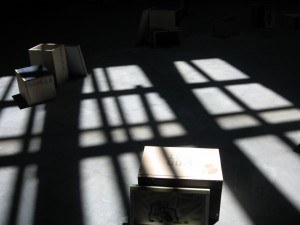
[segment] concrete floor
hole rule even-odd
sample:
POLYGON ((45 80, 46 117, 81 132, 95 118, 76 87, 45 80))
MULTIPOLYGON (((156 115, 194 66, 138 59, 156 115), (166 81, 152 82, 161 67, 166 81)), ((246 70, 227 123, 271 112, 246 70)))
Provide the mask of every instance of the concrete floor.
MULTIPOLYGON (((299 96, 300 66, 300 29, 289 29, 278 23, 275 28, 254 28, 250 23, 251 4, 203 5, 192 2, 189 14, 182 22, 183 35, 181 46, 154 49, 149 46, 135 46, 138 23, 144 5, 140 3, 116 6, 92 3, 78 4, 60 7, 55 5, 46 7, 8 8, 18 18, 14 21, 0 20, 7 30, 1 51, 0 90, 0 225, 116 225, 127 224, 129 217, 129 185, 136 184, 141 154, 145 145, 203 147, 220 149, 224 180, 219 225, 265 225, 300 224, 300 154, 296 147, 300 142, 300 100, 299 96), (57 99, 31 107, 20 109, 12 96, 19 93, 14 74, 14 69, 29 66, 27 50, 37 44, 46 42, 80 44, 89 75, 80 79, 71 79, 57 89, 57 99), (237 17, 242 25, 240 35, 226 39, 211 37, 211 20, 224 15, 237 17), (14 42, 13 37, 20 41, 14 42)), ((300 9, 292 6, 285 7, 277 7, 281 13, 300 9)))

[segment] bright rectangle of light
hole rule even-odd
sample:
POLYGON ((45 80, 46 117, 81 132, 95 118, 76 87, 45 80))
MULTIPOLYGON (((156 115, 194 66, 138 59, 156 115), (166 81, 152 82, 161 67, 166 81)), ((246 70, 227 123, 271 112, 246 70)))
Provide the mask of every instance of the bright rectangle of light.
POLYGON ((108 67, 106 70, 109 78, 109 82, 110 82, 113 89, 114 90, 125 90, 134 89, 138 86, 143 87, 152 87, 152 85, 150 81, 147 77, 146 75, 140 67, 136 65, 130 65, 126 66, 122 66, 108 67))
POLYGON ((31 112, 31 108, 26 108, 21 110, 17 107, 6 107, 1 110, 0 117, 0 138, 13 137, 17 137, 23 135, 27 132, 29 119, 31 112))
POLYGON ((119 100, 122 112, 121 112, 125 118, 126 124, 134 124, 147 123, 149 120, 147 115, 142 101, 140 96, 136 94, 132 94, 134 95, 125 95, 121 96, 118 98, 119 100))
POLYGON ((38 152, 41 148, 42 144, 42 138, 40 137, 33 137, 32 139, 31 137, 28 147, 28 152, 30 153, 34 153, 38 152))
POLYGON ((9 92, 10 85, 12 82, 14 78, 14 76, 2 76, 4 77, 0 77, 0 101, 3 101, 4 99, 7 95, 5 94, 9 92))
POLYGON ((21 139, 13 139, 7 140, 3 139, 5 140, 0 140, 0 157, 2 156, 6 156, 13 155, 17 154, 21 152, 23 147, 23 140, 21 139))
POLYGON ((235 140, 234 142, 239 148, 255 166, 258 170, 262 172, 263 174, 298 210, 300 213, 300 197, 299 193, 300 165, 300 159, 299 155, 291 149, 291 147, 284 143, 281 139, 276 136, 272 135, 265 135, 256 137, 244 138, 235 140))
POLYGON ((84 131, 79 134, 79 146, 84 148, 87 147, 91 147, 103 145, 107 143, 107 138, 104 132, 100 130, 92 130, 88 131, 84 131))
POLYGON ((172 110, 164 99, 157 93, 148 93, 147 95, 146 93, 147 104, 148 104, 151 111, 152 115, 156 122, 157 121, 162 121, 175 120, 176 118, 176 117, 172 110))
MULTIPOLYGON (((95 92, 95 88, 93 83, 92 76, 97 76, 95 75, 88 75, 90 76, 86 76, 83 80, 82 89, 81 93, 84 94, 88 94, 93 93, 95 92)), ((97 73, 97 69, 96 72, 94 70, 94 74, 95 73, 97 73)))
POLYGON ((107 123, 111 126, 118 126, 123 124, 122 118, 118 108, 118 103, 116 98, 114 97, 106 97, 105 99, 104 97, 102 101, 103 105, 103 110, 104 110, 107 121, 107 123))
POLYGON ((13 208, 12 207, 14 193, 15 189, 14 188, 17 176, 17 172, 18 172, 16 167, 1 167, 0 170, 0 203, 1 201, 0 208, 0 224, 9 224, 9 216, 10 216, 12 212, 8 211, 13 208))
POLYGON ((45 104, 40 104, 35 107, 34 114, 32 129, 32 131, 31 131, 33 135, 37 135, 42 134, 44 127, 45 120, 46 116, 46 113, 45 104))
POLYGON ((273 108, 287 107, 292 106, 292 103, 287 100, 270 89, 258 83, 248 83, 250 84, 229 85, 225 87, 229 91, 244 104, 251 109, 256 110, 275 109, 273 108))
MULTIPOLYGON (((81 160, 80 165, 80 185, 82 201, 83 217, 84 219, 83 224, 88 225, 103 224, 107 224, 107 219, 119 219, 122 214, 126 214, 124 207, 122 203, 122 197, 120 193, 120 189, 125 188, 119 186, 118 180, 123 179, 116 176, 115 167, 110 156, 99 156, 98 157, 88 158, 81 160), (116 218, 116 212, 118 216, 116 218)), ((111 224, 116 224, 121 221, 112 222, 111 224)))
MULTIPOLYGON (((103 68, 95 68, 97 69, 93 69, 92 77, 93 75, 95 79, 95 84, 96 90, 102 92, 106 92, 111 90, 109 81, 108 80, 106 76, 105 71, 103 68)), ((92 86, 92 83, 91 84, 92 86)))
POLYGON ((199 101, 202 104, 209 114, 214 115, 218 115, 232 113, 241 112, 245 110, 240 106, 228 96, 221 90, 215 87, 209 87, 207 88, 192 89, 193 93, 199 101))
POLYGON ((220 209, 220 215, 222 215, 222 223, 227 224, 238 224, 249 225, 253 225, 255 224, 251 219, 251 218, 240 203, 233 192, 231 191, 230 186, 229 188, 225 181, 222 188, 222 199, 220 209))
POLYGON ((126 130, 122 128, 114 128, 116 129, 112 129, 110 133, 112 140, 115 143, 124 143, 128 141, 128 136, 126 130))
POLYGON ((85 99, 80 102, 79 121, 79 129, 84 130, 89 129, 93 129, 102 127, 102 120, 100 112, 98 100, 96 99, 85 99))
POLYGON ((146 125, 140 125, 136 126, 132 126, 129 130, 130 138, 135 141, 142 141, 149 140, 154 138, 154 135, 152 130, 150 126, 146 125))
POLYGON ((246 79, 250 77, 244 73, 224 60, 217 58, 212 58, 210 59, 192 60, 191 62, 200 69, 208 76, 212 79, 216 81, 226 81, 233 80, 246 79))
POLYGON ((37 165, 29 165, 25 167, 23 177, 23 181, 21 193, 20 200, 16 225, 30 225, 34 224, 34 220, 36 200, 37 194, 38 183, 37 174, 37 165))
POLYGON ((280 110, 277 110, 259 113, 259 115, 262 119, 268 123, 272 124, 276 124, 290 122, 300 121, 300 110, 298 109, 284 109, 280 110))
POLYGON ((191 65, 188 63, 184 61, 175 61, 174 64, 176 68, 186 83, 205 83, 210 81, 201 73, 191 65))
POLYGON ((295 145, 299 145, 300 143, 300 130, 294 130, 296 131, 291 131, 285 132, 285 134, 284 135, 292 141, 295 145))
POLYGON ((252 116, 244 114, 240 114, 238 115, 234 115, 222 116, 215 119, 217 123, 221 128, 225 130, 229 130, 245 128, 253 127, 261 125, 260 124, 260 122, 252 116))
POLYGON ((129 193, 130 190, 129 189, 130 185, 135 184, 139 183, 138 182, 136 174, 138 174, 139 166, 140 168, 139 156, 134 152, 126 152, 128 153, 123 153, 118 155, 118 161, 121 173, 124 180, 124 190, 126 187, 127 198, 129 202, 130 198, 129 193))
POLYGON ((187 134, 186 130, 184 129, 182 125, 176 122, 166 122, 168 123, 163 123, 158 125, 158 130, 161 137, 169 138, 172 137, 176 137, 183 136, 187 134))
POLYGON ((17 82, 17 80, 15 76, 3 76, 5 77, 0 77, 0 101, 13 101, 13 100, 12 96, 15 95, 19 94, 19 88, 17 82))

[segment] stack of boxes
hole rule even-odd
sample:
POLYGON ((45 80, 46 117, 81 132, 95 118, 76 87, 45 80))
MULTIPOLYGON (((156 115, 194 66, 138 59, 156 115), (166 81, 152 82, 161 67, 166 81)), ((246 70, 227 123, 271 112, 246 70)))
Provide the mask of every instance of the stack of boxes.
POLYGON ((178 9, 168 9, 154 8, 150 10, 149 15, 149 19, 150 39, 153 46, 154 47, 167 46, 180 45, 181 41, 181 32, 182 32, 180 28, 181 18, 181 11, 178 9))
POLYGON ((81 50, 79 45, 70 45, 47 43, 49 44, 40 44, 31 48, 28 50, 30 62, 30 66, 17 69, 15 69, 19 91, 21 96, 28 106, 32 106, 56 98, 56 89, 65 82, 70 79, 71 76, 86 76, 87 74, 85 63, 82 56, 81 50))
POLYGON ((204 148, 174 147, 145 146, 142 157, 141 164, 138 174, 138 184, 130 187, 131 204, 130 213, 130 225, 139 224, 182 224, 205 225, 216 223, 219 219, 223 179, 220 157, 218 149, 204 148))

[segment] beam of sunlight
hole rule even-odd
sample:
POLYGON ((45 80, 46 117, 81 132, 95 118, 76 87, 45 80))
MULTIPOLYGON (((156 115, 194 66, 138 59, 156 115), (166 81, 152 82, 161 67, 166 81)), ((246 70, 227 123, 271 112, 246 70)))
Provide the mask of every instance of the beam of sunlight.
POLYGON ((140 141, 149 140, 154 138, 154 135, 152 130, 150 126, 144 125, 139 125, 137 126, 132 126, 129 130, 130 136, 132 140, 136 141, 140 141))
POLYGON ((272 109, 282 107, 287 107, 292 106, 292 103, 287 100, 270 89, 258 83, 250 83, 248 84, 230 85, 226 86, 226 89, 230 91, 233 95, 241 101, 251 109, 256 110, 272 109))
POLYGON ((94 93, 95 92, 95 88, 93 84, 92 75, 88 75, 90 76, 86 76, 84 80, 83 78, 83 81, 81 93, 84 94, 94 93))
POLYGON ((8 224, 8 221, 10 213, 9 211, 11 207, 12 203, 13 193, 14 195, 14 189, 11 187, 14 187, 16 181, 17 169, 16 167, 1 167, 0 170, 0 203, 1 201, 0 208, 0 224, 8 224))
POLYGON ((45 104, 40 104, 35 107, 33 122, 32 129, 32 134, 34 135, 38 135, 42 134, 44 127, 45 120, 46 114, 45 104))
POLYGON ((122 197, 120 192, 120 188, 124 188, 119 186, 118 181, 119 178, 116 175, 114 165, 110 157, 108 156, 98 156, 100 157, 87 158, 80 161, 80 185, 82 201, 83 216, 85 225, 104 224, 119 224, 123 222, 119 220, 122 214, 126 218, 126 212, 122 203, 122 197))
POLYGON ((161 137, 166 137, 164 138, 173 137, 177 137, 186 135, 187 133, 183 126, 180 124, 176 122, 167 122, 158 125, 158 131, 161 137))
POLYGON ((118 155, 118 160, 120 167, 120 171, 122 172, 122 176, 124 180, 124 184, 126 189, 127 194, 127 198, 129 201, 129 189, 130 185, 138 183, 137 176, 140 165, 139 158, 138 159, 139 156, 134 152, 126 152, 128 153, 123 153, 118 155))
POLYGON ((140 67, 136 65, 127 65, 129 66, 124 66, 108 67, 107 70, 108 76, 112 86, 113 90, 122 90, 135 89, 137 85, 138 86, 147 87, 152 87, 152 85, 149 79, 148 79, 146 75, 140 67))
POLYGON ((288 138, 296 145, 300 144, 300 130, 297 130, 293 131, 285 132, 285 134, 284 135, 288 138))
POLYGON ((11 83, 14 78, 13 76, 2 76, 4 77, 0 77, 0 100, 6 100, 7 95, 6 94, 8 91, 9 93, 9 87, 11 83))
POLYGON ((154 118, 157 122, 163 121, 174 120, 176 119, 176 117, 174 113, 165 100, 157 93, 150 93, 146 94, 147 103, 149 104, 149 107, 154 118))
POLYGON ((32 139, 31 137, 28 147, 28 152, 31 153, 35 153, 41 150, 42 142, 42 138, 40 137, 33 137, 32 139))
POLYGON ((244 73, 224 60, 217 58, 213 58, 211 59, 192 60, 191 62, 204 72, 212 79, 216 81, 226 81, 231 80, 246 79, 250 77, 244 73))
POLYGON ((20 153, 23 147, 23 143, 22 139, 14 139, 10 140, 0 140, 0 157, 3 156, 13 155, 16 154, 20 153))
POLYGON ((291 109, 285 109, 270 111, 264 112, 257 114, 266 122, 272 124, 284 123, 289 122, 300 121, 300 110, 298 109, 293 108, 291 109))
POLYGON ((223 129, 225 130, 229 130, 245 128, 253 127, 261 125, 260 124, 260 122, 252 116, 244 114, 237 114, 239 115, 234 115, 222 116, 215 118, 216 123, 223 129))
POLYGON ((28 122, 32 108, 29 108, 21 110, 17 107, 7 107, 3 109, 2 110, 0 116, 0 140, 1 138, 12 137, 17 137, 25 134, 27 130, 28 122), (14 126, 11 125, 14 124, 14 126))
POLYGON ((120 103, 122 110, 123 116, 124 114, 126 124, 136 124, 145 123, 149 121, 149 120, 144 107, 140 96, 136 94, 134 95, 124 95, 119 97, 120 103))
POLYGON ((176 68, 186 83, 191 83, 189 84, 196 83, 205 83, 210 81, 192 66, 186 62, 182 61, 175 61, 174 64, 176 68))
POLYGON ((98 101, 97 99, 85 99, 80 102, 79 122, 79 129, 84 130, 89 129, 93 129, 102 127, 102 121, 101 117, 100 112, 98 101))
POLYGON ((102 99, 103 107, 103 109, 105 113, 107 119, 108 125, 113 126, 119 126, 123 124, 123 123, 120 112, 119 112, 116 98, 114 97, 107 97, 102 99))
MULTIPOLYGON (((108 81, 105 75, 104 69, 102 68, 95 68, 97 69, 93 69, 93 75, 95 79, 95 81, 96 89, 101 92, 105 92, 110 91, 110 89, 108 81)), ((93 87, 89 88, 92 89, 92 88, 93 87)))
POLYGON ((7 95, 6 95, 4 100, 7 101, 13 101, 13 100, 12 96, 20 93, 16 77, 14 76, 13 75, 13 80, 12 84, 8 90, 7 95))
POLYGON ((208 112, 209 114, 214 115, 219 115, 223 114, 241 112, 245 110, 240 106, 223 92, 223 91, 215 87, 208 87, 210 88, 205 88, 193 89, 192 91, 195 96, 208 112))
POLYGON ((299 193, 300 165, 300 159, 299 154, 292 151, 291 147, 284 143, 281 139, 276 136, 270 135, 265 135, 256 137, 244 138, 235 140, 234 142, 239 148, 255 166, 259 170, 264 174, 264 175, 299 211, 300 213, 300 197, 299 193))
POLYGON ((253 225, 255 224, 251 219, 243 207, 236 198, 234 194, 230 189, 226 183, 224 181, 222 191, 222 195, 220 211, 220 217, 223 225, 224 224, 242 224, 253 225), (240 222, 243 221, 242 223, 240 222))
POLYGON ((113 142, 116 143, 124 143, 128 141, 128 136, 125 130, 126 129, 120 128, 114 128, 116 129, 112 129, 110 134, 113 142))
POLYGON ((17 218, 16 225, 30 225, 34 224, 35 204, 36 206, 37 188, 38 184, 37 173, 37 165, 28 165, 24 170, 24 172, 22 188, 19 207, 18 210, 18 214, 17 218))
POLYGON ((79 137, 79 146, 83 148, 86 147, 90 147, 104 145, 106 142, 107 144, 107 139, 106 135, 103 131, 97 130, 91 130, 89 131, 84 131, 80 132, 79 137))

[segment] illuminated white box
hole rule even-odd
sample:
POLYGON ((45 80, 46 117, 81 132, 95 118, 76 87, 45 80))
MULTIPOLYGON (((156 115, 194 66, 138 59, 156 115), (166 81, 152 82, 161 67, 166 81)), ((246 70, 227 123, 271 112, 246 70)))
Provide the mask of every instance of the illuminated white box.
POLYGON ((29 56, 31 65, 42 65, 46 67, 54 76, 55 85, 56 87, 62 84, 67 81, 69 77, 68 72, 68 68, 66 55, 65 46, 62 44, 46 43, 48 44, 40 44, 29 49, 29 56))
POLYGON ((143 186, 178 187, 185 188, 202 188, 210 190, 209 211, 209 219, 210 223, 214 223, 218 221, 219 217, 223 180, 219 149, 209 148, 199 148, 177 147, 145 146, 142 157, 141 164, 138 174, 138 185, 143 186))
POLYGON ((17 69, 15 69, 15 72, 20 93, 29 106, 33 105, 52 99, 56 98, 56 90, 54 82, 54 78, 51 72, 49 72, 46 68, 41 65, 36 65, 17 69))
POLYGON ((130 185, 130 225, 159 225, 163 224, 174 225, 208 225, 209 201, 210 189, 188 188, 167 187, 151 186, 130 185))

